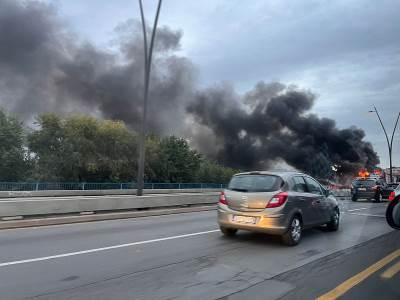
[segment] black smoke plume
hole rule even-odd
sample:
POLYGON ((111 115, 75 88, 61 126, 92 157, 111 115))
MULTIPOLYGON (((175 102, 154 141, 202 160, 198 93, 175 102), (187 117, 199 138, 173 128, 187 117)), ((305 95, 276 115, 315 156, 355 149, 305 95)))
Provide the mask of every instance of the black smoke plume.
MULTIPOLYGON (((296 168, 314 174, 328 174, 332 164, 341 165, 341 172, 350 173, 358 168, 378 164, 378 159, 371 145, 363 140, 365 132, 356 128, 338 130, 333 120, 318 117, 309 113, 315 100, 313 93, 276 83, 268 84, 260 82, 254 89, 242 96, 235 93, 233 88, 226 85, 204 90, 196 89, 196 70, 189 60, 176 54, 180 47, 182 32, 161 26, 158 31, 150 90, 149 129, 160 134, 186 135, 193 145, 207 155, 226 165, 243 169, 253 169, 268 168, 279 159, 296 168)), ((57 13, 57 7, 37 1, 0 0, 0 105, 31 121, 32 117, 42 112, 75 113, 90 113, 101 117, 124 120, 131 128, 137 129, 140 121, 144 71, 142 40, 140 24, 134 21, 128 21, 116 27, 113 50, 102 49, 70 32, 57 13)))
POLYGON ((327 118, 320 118, 310 112, 316 98, 312 93, 291 86, 287 87, 279 83, 267 84, 261 81, 252 90, 241 97, 235 94, 231 88, 223 86, 197 92, 195 99, 188 107, 188 111, 195 116, 196 121, 211 130, 217 151, 214 153, 216 158, 227 165, 244 169, 250 169, 269 168, 278 159, 285 161, 289 165, 318 177, 328 177, 329 173, 333 176, 331 167, 336 165, 340 173, 351 174, 363 166, 372 167, 380 162, 370 143, 363 140, 365 135, 363 131, 355 127, 340 130, 336 126, 335 121, 327 118))
MULTIPOLYGON (((115 31, 114 41, 115 51, 100 49, 87 41, 83 41, 68 31, 58 16, 56 7, 40 2, 32 1, 0 0, 0 104, 28 118, 35 114, 47 111, 66 113, 73 112, 93 113, 104 117, 123 120, 136 130, 140 121, 141 102, 143 98, 143 56, 142 39, 140 23, 133 21, 128 21, 119 25, 115 31)), ((161 27, 157 32, 157 42, 155 50, 149 109, 150 129, 158 132, 167 133, 181 127, 181 122, 185 113, 185 102, 193 90, 195 71, 190 61, 173 53, 180 48, 181 32, 172 30, 167 27, 161 27)))

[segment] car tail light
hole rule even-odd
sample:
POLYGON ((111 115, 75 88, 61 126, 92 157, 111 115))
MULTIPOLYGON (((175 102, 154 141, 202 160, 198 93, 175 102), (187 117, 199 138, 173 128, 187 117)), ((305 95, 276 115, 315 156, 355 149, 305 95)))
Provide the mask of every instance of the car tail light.
POLYGON ((371 189, 374 191, 379 190, 382 188, 378 185, 374 185, 371 189))
POLYGON ((388 200, 391 201, 393 201, 395 198, 395 193, 396 192, 392 191, 389 196, 388 200))
POLYGON ((267 208, 273 208, 282 206, 286 201, 288 197, 288 193, 286 192, 283 192, 276 194, 268 203, 266 207, 267 208))
POLYGON ((226 200, 224 192, 221 192, 220 195, 219 199, 219 203, 226 205, 228 205, 227 201, 226 200))

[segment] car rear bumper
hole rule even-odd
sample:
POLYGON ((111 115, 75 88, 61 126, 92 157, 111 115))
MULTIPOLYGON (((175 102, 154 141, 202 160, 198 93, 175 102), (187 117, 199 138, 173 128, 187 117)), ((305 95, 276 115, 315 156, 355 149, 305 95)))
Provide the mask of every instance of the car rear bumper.
POLYGON ((371 199, 375 198, 376 192, 374 191, 357 191, 353 194, 353 198, 354 197, 358 199, 371 199))
POLYGON ((222 227, 252 231, 266 233, 276 235, 281 235, 287 232, 289 223, 288 217, 284 215, 280 215, 268 216, 262 213, 242 212, 233 210, 226 206, 219 205, 218 210, 218 224, 222 227), (237 216, 246 216, 253 217, 257 220, 255 224, 243 223, 235 222, 232 217, 237 216))

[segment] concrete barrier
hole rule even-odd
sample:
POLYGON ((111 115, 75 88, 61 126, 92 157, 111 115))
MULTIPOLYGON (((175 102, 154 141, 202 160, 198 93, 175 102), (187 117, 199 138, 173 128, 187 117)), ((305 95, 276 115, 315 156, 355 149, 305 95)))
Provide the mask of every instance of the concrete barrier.
POLYGON ((164 194, 160 195, 155 194, 139 197, 132 195, 95 196, 59 197, 41 197, 25 199, 13 198, 4 199, 0 200, 0 217, 24 216, 51 215, 77 213, 89 211, 97 212, 114 211, 142 209, 177 207, 187 206, 191 205, 214 204, 218 202, 218 192, 208 192, 206 193, 164 194))
MULTIPOLYGON (((163 208, 213 204, 218 202, 218 190, 210 190, 146 190, 147 194, 141 197, 128 194, 128 190, 117 190, 118 194, 110 195, 105 195, 107 191, 49 191, 27 192, 17 192, 23 194, 13 194, 14 198, 10 197, 0 199, 0 217, 29 216, 66 214, 86 212, 98 212, 145 209, 163 208), (15 198, 18 196, 23 198, 15 198), (164 192, 164 194, 158 193, 164 192)), ((339 199, 350 198, 350 190, 336 190, 332 192, 339 199)), ((133 193, 134 189, 129 191, 133 193)))
MULTIPOLYGON (((108 190, 54 190, 32 191, 0 191, 0 201, 2 197, 3 198, 40 197, 52 197, 75 196, 94 196, 117 195, 136 195, 136 189, 114 189, 116 190, 110 189, 108 190)), ((213 192, 217 192, 222 189, 145 189, 143 194, 160 194, 183 193, 194 193, 213 192)))

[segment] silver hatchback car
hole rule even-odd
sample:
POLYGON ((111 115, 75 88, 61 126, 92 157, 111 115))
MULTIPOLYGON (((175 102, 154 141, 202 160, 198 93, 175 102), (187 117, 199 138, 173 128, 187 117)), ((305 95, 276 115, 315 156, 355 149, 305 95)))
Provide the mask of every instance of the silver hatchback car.
POLYGON ((278 172, 256 171, 237 174, 233 176, 227 188, 221 193, 218 206, 218 223, 223 234, 230 236, 235 235, 238 229, 262 232, 281 236, 284 243, 288 245, 295 245, 300 242, 303 229, 327 224, 327 230, 336 231, 339 227, 340 212, 338 203, 333 195, 319 184, 317 180, 305 174, 296 172, 278 172))

